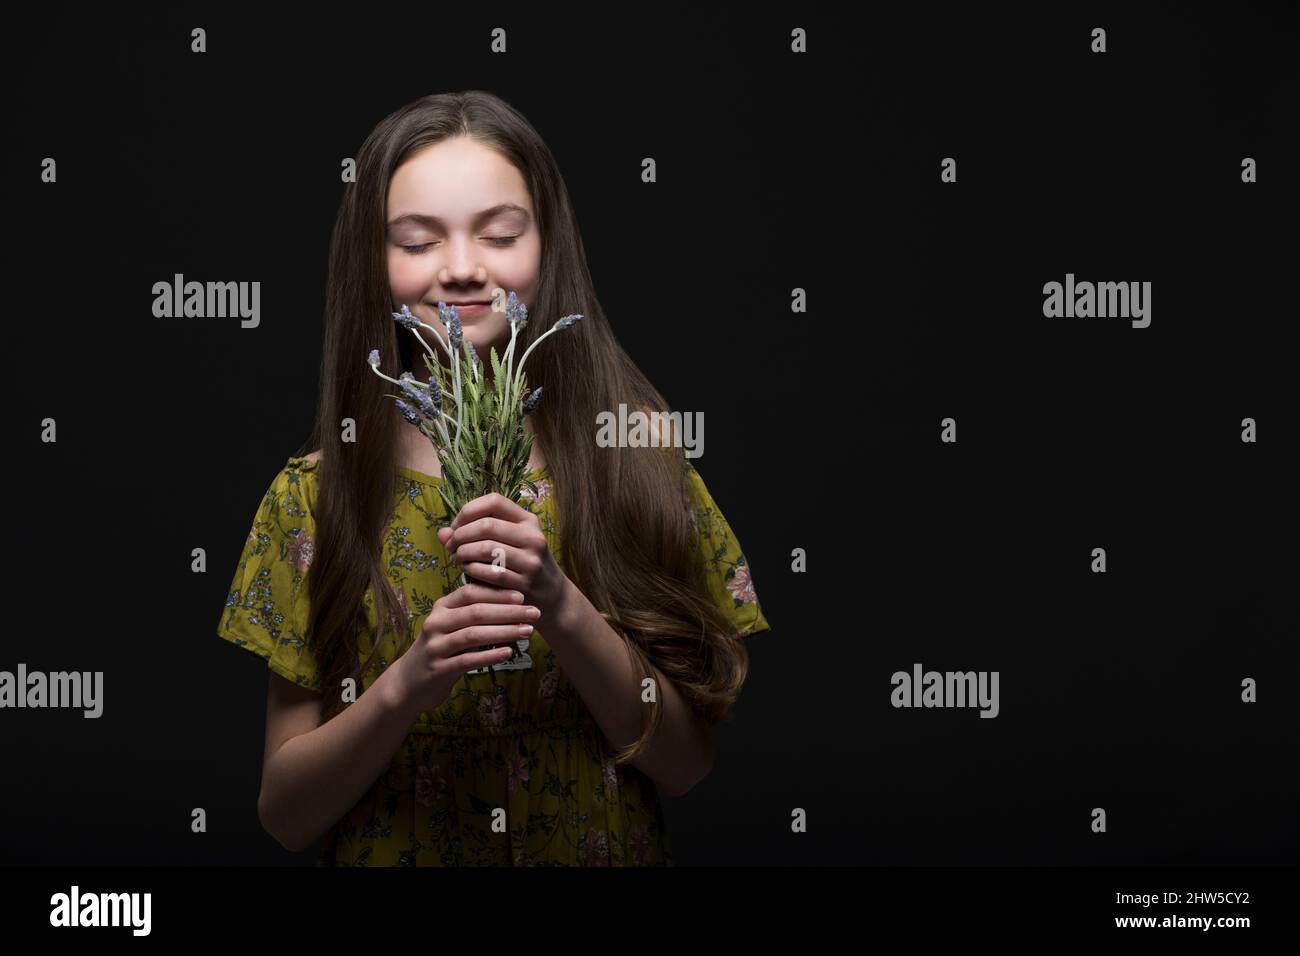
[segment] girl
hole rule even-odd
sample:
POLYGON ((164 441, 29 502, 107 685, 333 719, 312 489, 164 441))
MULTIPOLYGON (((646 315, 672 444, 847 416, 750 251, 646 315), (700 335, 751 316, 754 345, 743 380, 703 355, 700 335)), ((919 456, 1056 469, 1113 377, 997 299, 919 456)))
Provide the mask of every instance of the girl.
POLYGON ((331 246, 321 390, 312 439, 277 474, 258 508, 220 620, 219 636, 266 658, 271 673, 259 818, 281 845, 299 852, 327 834, 318 865, 672 865, 672 853, 656 788, 679 796, 710 771, 712 725, 728 717, 748 671, 744 637, 767 629, 739 543, 680 447, 606 448, 595 442, 597 413, 620 408, 667 411, 665 400, 620 347, 595 295, 573 209, 554 159, 531 124, 495 95, 474 91, 421 98, 382 121, 365 141, 338 216, 331 246), (580 312, 583 322, 542 342, 527 361, 528 388, 543 387, 543 398, 526 419, 537 496, 520 504, 489 494, 448 516, 437 491, 441 468, 432 444, 386 397, 395 390, 365 365, 373 348, 390 376, 404 369, 427 381, 422 348, 392 317, 401 307, 438 328, 441 303, 453 304, 486 369, 491 347, 501 355, 511 334, 501 305, 508 290, 530 309, 517 356, 562 316, 580 312), (493 550, 502 549, 506 571, 493 572, 493 550))

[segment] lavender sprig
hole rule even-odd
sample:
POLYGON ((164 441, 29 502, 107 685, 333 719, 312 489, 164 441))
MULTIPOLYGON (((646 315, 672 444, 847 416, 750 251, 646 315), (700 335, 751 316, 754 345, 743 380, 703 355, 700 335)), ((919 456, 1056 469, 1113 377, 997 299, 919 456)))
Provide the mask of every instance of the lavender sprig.
POLYGON ((495 491, 517 501, 525 485, 536 494, 536 487, 527 477, 532 438, 523 429, 524 418, 539 405, 543 388, 528 390, 524 370, 528 355, 548 336, 583 319, 582 314, 566 315, 529 346, 515 366, 515 353, 520 334, 529 322, 528 308, 511 291, 505 312, 512 333, 504 357, 498 357, 495 347, 489 350, 490 363, 483 363, 465 334, 456 307, 437 302, 439 318, 448 333, 445 340, 434 327, 413 316, 407 306, 392 314, 398 324, 412 332, 425 346, 430 379, 426 384, 407 371, 396 380, 380 372, 381 356, 376 348, 367 357, 374 374, 398 386, 402 395, 391 395, 404 419, 420 428, 434 445, 444 473, 437 489, 452 516, 470 500, 495 491), (438 360, 437 352, 418 334, 421 328, 432 330, 451 362, 449 372, 438 360), (454 418, 448 411, 444 397, 455 405, 454 418), (490 364, 493 381, 488 382, 485 373, 490 364))
POLYGON ((539 386, 531 395, 525 398, 522 404, 522 414, 526 415, 535 408, 539 401, 543 389, 539 386))

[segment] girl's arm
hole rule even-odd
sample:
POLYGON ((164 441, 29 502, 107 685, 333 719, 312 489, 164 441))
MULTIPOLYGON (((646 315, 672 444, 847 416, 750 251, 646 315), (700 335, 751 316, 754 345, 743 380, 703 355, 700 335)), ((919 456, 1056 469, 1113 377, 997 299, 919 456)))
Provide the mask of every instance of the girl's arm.
POLYGON ((319 725, 320 695, 272 673, 267 712, 267 746, 257 810, 263 827, 285 848, 295 853, 307 849, 357 803, 389 764, 405 738, 416 715, 408 714, 391 691, 388 668, 352 703, 325 724, 319 725))
MULTIPOLYGON (((617 747, 627 746, 639 737, 642 715, 642 676, 634 670, 623 640, 575 585, 567 577, 561 582, 562 596, 552 604, 551 625, 539 624, 548 643, 607 739, 617 747)), ((656 667, 652 675, 663 710, 661 725, 644 750, 630 762, 648 775, 670 797, 681 797, 712 770, 715 754, 710 732, 699 724, 679 692, 656 667)))

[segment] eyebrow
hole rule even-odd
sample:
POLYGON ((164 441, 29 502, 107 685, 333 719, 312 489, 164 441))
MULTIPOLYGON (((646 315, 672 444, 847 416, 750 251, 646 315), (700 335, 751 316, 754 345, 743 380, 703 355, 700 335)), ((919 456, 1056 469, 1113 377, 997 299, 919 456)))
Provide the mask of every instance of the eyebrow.
MULTIPOLYGON (((388 222, 387 227, 391 229, 403 225, 410 224, 432 228, 443 226, 442 220, 435 216, 416 213, 406 213, 388 222)), ((532 219, 527 209, 514 203, 506 202, 494 206, 480 212, 474 218, 474 223, 479 224, 503 213, 510 212, 520 213, 528 220, 532 219)))

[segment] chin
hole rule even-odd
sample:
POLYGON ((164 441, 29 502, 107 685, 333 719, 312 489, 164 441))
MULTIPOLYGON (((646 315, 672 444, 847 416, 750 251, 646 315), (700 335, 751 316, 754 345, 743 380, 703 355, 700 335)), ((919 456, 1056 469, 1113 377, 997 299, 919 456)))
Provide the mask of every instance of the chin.
POLYGON ((499 358, 509 344, 509 332, 508 325, 491 329, 479 326, 472 326, 465 329, 468 338, 473 342, 475 349, 483 359, 487 359, 490 347, 496 347, 499 358))

